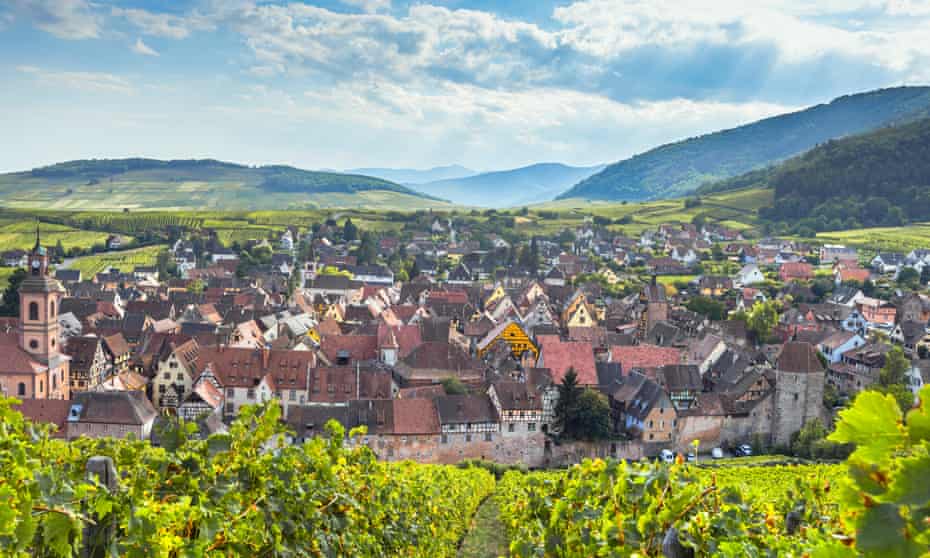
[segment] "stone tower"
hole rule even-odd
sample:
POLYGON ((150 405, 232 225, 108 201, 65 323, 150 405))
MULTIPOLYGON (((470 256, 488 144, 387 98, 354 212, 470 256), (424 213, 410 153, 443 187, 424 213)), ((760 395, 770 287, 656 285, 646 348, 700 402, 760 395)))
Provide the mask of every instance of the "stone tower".
POLYGON ((786 445, 790 443, 792 434, 800 430, 804 424, 813 419, 822 417, 825 370, 812 344, 804 342, 789 342, 784 345, 777 360, 775 373, 776 377, 774 408, 772 427, 772 442, 776 445, 786 445))

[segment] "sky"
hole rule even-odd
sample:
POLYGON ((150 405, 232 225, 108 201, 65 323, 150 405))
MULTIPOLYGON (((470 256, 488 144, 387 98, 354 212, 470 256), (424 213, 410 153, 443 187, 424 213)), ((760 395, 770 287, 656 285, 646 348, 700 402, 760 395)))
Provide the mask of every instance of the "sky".
POLYGON ((478 170, 505 169, 548 160, 583 166, 613 162, 661 144, 733 126, 877 87, 930 84, 930 0, 555 0, 336 0, 277 2, 243 0, 0 0, 0 171, 15 171, 70 159, 139 156, 162 158, 212 158, 250 164, 290 164, 308 169, 368 167, 423 168, 458 163, 478 170))

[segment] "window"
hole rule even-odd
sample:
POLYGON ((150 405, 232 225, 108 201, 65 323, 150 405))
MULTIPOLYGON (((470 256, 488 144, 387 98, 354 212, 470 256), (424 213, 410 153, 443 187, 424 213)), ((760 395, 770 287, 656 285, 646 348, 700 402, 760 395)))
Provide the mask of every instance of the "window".
POLYGON ((26 394, 26 384, 22 382, 19 382, 17 390, 17 394, 20 396, 25 396, 26 394))
MULTIPOLYGON (((166 387, 163 383, 158 386, 158 390, 160 394, 164 394, 166 391, 166 387)), ((83 384, 83 382, 80 383, 83 384)))
POLYGON ((534 422, 528 422, 527 424, 527 428, 529 432, 535 432, 536 430, 536 423, 534 422))
POLYGON ((289 401, 295 401, 296 399, 296 390, 290 390, 289 395, 289 401))
POLYGON ((447 444, 448 442, 448 435, 446 434, 442 434, 441 437, 441 443, 443 444, 447 444))
POLYGON ((40 380, 39 385, 39 392, 40 394, 44 392, 44 381, 42 380, 40 380))
POLYGON ((652 420, 651 419, 648 423, 649 428, 653 428, 654 424, 654 421, 652 420))
POLYGON ((58 385, 58 378, 57 374, 52 376, 52 389, 57 389, 58 385))
POLYGON ((179 372, 176 376, 177 380, 179 381, 183 381, 184 377, 183 373, 181 373, 179 372))
POLYGON ((251 388, 249 388, 247 392, 247 398, 250 399, 254 399, 255 397, 255 390, 251 388))
POLYGON ((28 319, 32 321, 39 321, 39 307, 37 302, 31 302, 29 305, 29 315, 28 319))
POLYGON ((170 380, 170 374, 169 372, 165 372, 163 375, 163 378, 166 380, 170 380))
POLYGON ((235 409, 234 404, 232 403, 227 403, 226 406, 226 414, 230 415, 234 413, 235 409))
POLYGON ((799 394, 796 393, 792 395, 794 395, 794 401, 798 401, 799 397, 799 394))
POLYGON ((515 423, 509 423, 508 426, 508 432, 512 433, 515 432, 515 423))
POLYGON ((232 388, 227 388, 226 393, 227 391, 227 397, 231 398, 234 397, 234 389, 232 388))
POLYGON ((467 433, 466 436, 466 442, 470 442, 472 441, 472 437, 470 433, 467 433))
POLYGON ((55 302, 53 301, 51 301, 50 306, 50 317, 54 318, 55 316, 55 302))
POLYGON ((484 435, 484 441, 488 442, 492 441, 492 433, 490 432, 485 432, 484 435))
POLYGON ((649 439, 652 440, 654 439, 654 434, 652 433, 649 434, 649 439))
POLYGON ((34 350, 38 349, 39 345, 38 341, 34 339, 32 340, 30 340, 29 345, 30 348, 34 350))

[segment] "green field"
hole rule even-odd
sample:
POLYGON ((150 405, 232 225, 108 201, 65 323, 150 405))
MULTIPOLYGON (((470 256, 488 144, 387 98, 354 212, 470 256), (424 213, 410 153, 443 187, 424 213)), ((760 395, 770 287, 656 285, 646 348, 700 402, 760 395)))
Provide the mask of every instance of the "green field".
POLYGON ((111 267, 119 269, 125 272, 132 272, 136 266, 152 266, 156 264, 158 253, 165 249, 165 245, 155 245, 132 250, 99 254, 78 258, 70 265, 70 269, 80 270, 84 278, 90 278, 94 275, 111 267))
POLYGON ((202 209, 209 210, 293 209, 378 207, 382 209, 410 210, 452 207, 450 203, 387 190, 376 190, 351 193, 316 193, 310 194, 260 191, 253 183, 231 180, 210 181, 134 180, 121 180, 96 184, 73 180, 49 181, 8 175, 0 177, 0 204, 8 208, 83 211, 120 211, 127 209, 134 211, 168 211, 202 209))
POLYGON ((829 243, 840 243, 861 248, 868 252, 885 251, 908 252, 913 249, 930 247, 930 223, 918 223, 900 227, 886 227, 817 233, 817 240, 829 243))
POLYGON ((690 222, 697 215, 702 215, 710 222, 716 222, 741 231, 752 229, 758 221, 758 209, 772 203, 773 195, 771 190, 749 189, 710 195, 702 198, 702 204, 686 209, 684 198, 636 203, 601 202, 575 199, 560 200, 531 206, 530 221, 518 228, 532 234, 544 234, 556 232, 566 227, 575 227, 583 224, 586 217, 599 216, 617 219, 627 217, 633 220, 627 224, 615 224, 610 226, 611 230, 622 231, 628 235, 638 235, 644 230, 654 228, 661 223, 690 222), (538 216, 540 211, 555 211, 559 213, 558 219, 544 219, 538 216))
MULTIPOLYGON (((60 241, 65 250, 73 248, 90 249, 93 245, 105 243, 108 234, 104 232, 81 230, 67 226, 42 222, 40 226, 41 239, 44 246, 54 247, 60 241)), ((19 249, 30 249, 35 243, 36 224, 33 219, 19 220, 4 219, 5 224, 0 227, 0 251, 19 249)))

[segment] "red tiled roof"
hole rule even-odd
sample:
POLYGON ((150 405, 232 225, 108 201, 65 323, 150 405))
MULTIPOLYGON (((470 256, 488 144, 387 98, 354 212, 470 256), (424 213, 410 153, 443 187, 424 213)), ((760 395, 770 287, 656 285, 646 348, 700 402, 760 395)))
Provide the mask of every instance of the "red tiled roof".
POLYGON ((840 281, 844 282, 847 281, 853 281, 864 282, 869 279, 870 273, 868 270, 859 268, 848 268, 839 270, 840 281))
POLYGON ((610 352, 610 361, 620 363, 624 374, 628 374, 633 368, 644 369, 653 369, 661 366, 681 363, 681 353, 679 349, 645 344, 633 346, 612 346, 610 352))
POLYGON ((551 370, 553 382, 561 384, 565 375, 573 367, 577 375, 579 385, 598 385, 598 380, 592 344, 588 342, 574 341, 562 341, 554 336, 539 336, 542 365, 551 370))
POLYGON ((66 425, 71 403, 69 400, 31 399, 23 399, 20 405, 14 405, 14 408, 23 414, 23 416, 35 423, 43 423, 56 425, 58 430, 52 436, 58 438, 64 438, 66 434, 66 425))
POLYGON ((435 403, 432 399, 395 399, 393 402, 394 434, 424 435, 440 433, 440 426, 438 413, 435 403))
POLYGON ((47 368, 34 359, 24 350, 19 345, 19 338, 16 332, 0 333, 0 364, 0 374, 7 373, 32 374, 44 371, 47 368))
POLYGON ((324 354, 330 362, 335 363, 341 351, 348 351, 350 358, 355 361, 376 359, 378 355, 378 339, 377 335, 333 335, 323 337, 321 343, 321 348, 324 354))

